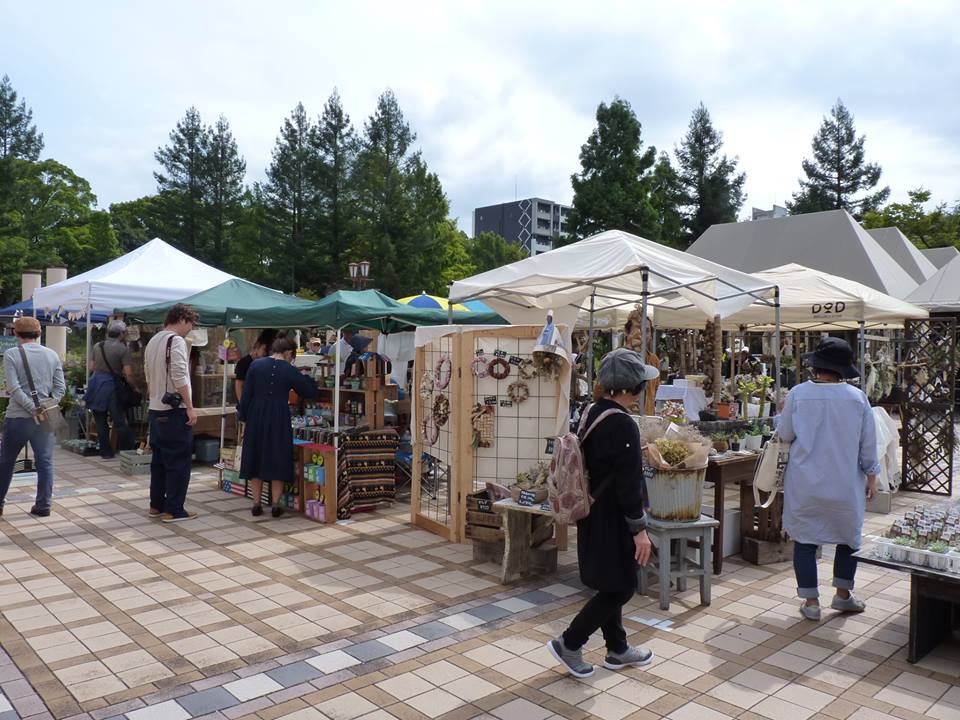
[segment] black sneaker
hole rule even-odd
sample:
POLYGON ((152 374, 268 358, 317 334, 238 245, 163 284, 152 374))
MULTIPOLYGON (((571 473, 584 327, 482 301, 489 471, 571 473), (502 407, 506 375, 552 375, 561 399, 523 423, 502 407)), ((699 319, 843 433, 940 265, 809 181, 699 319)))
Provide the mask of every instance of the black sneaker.
POLYGON ((595 670, 593 666, 583 660, 582 654, 582 650, 572 651, 566 648, 563 642, 562 636, 548 642, 546 646, 553 657, 573 676, 579 678, 589 678, 594 674, 595 670))
POLYGON ((41 508, 35 505, 30 509, 30 514, 34 515, 38 517, 49 517, 51 513, 50 507, 45 508, 41 508))
POLYGON ((278 518, 282 516, 285 512, 284 508, 279 506, 273 506, 271 513, 273 518, 278 518))
POLYGON ((617 670, 629 667, 639 667, 647 665, 651 663, 653 658, 653 652, 646 648, 638 646, 628 646, 627 650, 622 653, 615 653, 608 650, 604 662, 604 666, 608 669, 613 670, 617 670))
POLYGON ((258 504, 251 507, 251 515, 255 517, 259 517, 263 514, 263 510, 262 505, 258 504))

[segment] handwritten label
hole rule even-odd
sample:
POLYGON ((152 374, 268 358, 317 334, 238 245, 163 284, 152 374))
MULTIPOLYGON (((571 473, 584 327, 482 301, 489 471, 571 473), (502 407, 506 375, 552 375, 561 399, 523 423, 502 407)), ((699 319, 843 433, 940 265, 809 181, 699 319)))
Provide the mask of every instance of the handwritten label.
POLYGON ((544 501, 541 505, 540 509, 546 512, 552 512, 553 510, 551 505, 549 501, 544 501))
POLYGON ((555 441, 552 437, 546 441, 545 454, 554 454, 555 441))
POLYGON ((482 357, 484 354, 485 356, 485 351, 481 348, 482 349, 477 349, 474 354, 478 357, 482 357))
POLYGON ((486 396, 484 399, 484 404, 488 406, 497 406, 497 396, 486 396))
POLYGON ((521 490, 518 499, 518 504, 525 506, 533 506, 536 502, 536 492, 532 490, 521 490))
POLYGON ((520 365, 522 361, 520 357, 516 356, 510 356, 508 361, 510 365, 518 366, 520 365))
POLYGON ((500 406, 503 407, 508 408, 513 406, 513 404, 512 400, 506 399, 500 401, 500 406))
POLYGON ((493 512, 492 501, 488 499, 484 498, 477 499, 478 510, 482 512, 493 512))
POLYGON ((508 352, 501 350, 497 350, 493 353, 496 358, 504 358, 508 356, 508 352))

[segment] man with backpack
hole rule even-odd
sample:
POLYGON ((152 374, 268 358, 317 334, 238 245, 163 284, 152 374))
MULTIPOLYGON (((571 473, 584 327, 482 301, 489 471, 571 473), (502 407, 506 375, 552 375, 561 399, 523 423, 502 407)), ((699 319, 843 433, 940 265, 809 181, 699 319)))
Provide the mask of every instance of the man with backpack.
POLYGON ((115 456, 110 440, 110 427, 108 423, 108 413, 113 423, 113 427, 117 434, 118 450, 134 450, 135 442, 127 417, 129 393, 136 393, 132 354, 127 342, 127 328, 124 322, 115 319, 108 324, 106 341, 95 344, 87 367, 92 372, 85 397, 86 405, 93 414, 96 425, 101 459, 110 459, 115 456))
POLYGON ((581 581, 597 593, 584 606, 561 636, 547 643, 548 650, 574 677, 585 678, 593 675, 594 667, 583 660, 582 648, 597 629, 602 631, 606 644, 605 667, 613 670, 650 664, 653 654, 649 649, 629 645, 622 621, 622 608, 633 597, 637 587, 637 564, 645 565, 650 557, 651 543, 645 529, 641 450, 638 426, 627 412, 641 397, 647 381, 659 377, 659 370, 644 363, 639 353, 622 348, 609 353, 601 363, 597 378, 604 395, 585 412, 576 437, 566 436, 559 439, 551 467, 550 488, 551 502, 558 519, 577 520, 578 557, 581 581), (579 500, 578 482, 590 495, 579 500))

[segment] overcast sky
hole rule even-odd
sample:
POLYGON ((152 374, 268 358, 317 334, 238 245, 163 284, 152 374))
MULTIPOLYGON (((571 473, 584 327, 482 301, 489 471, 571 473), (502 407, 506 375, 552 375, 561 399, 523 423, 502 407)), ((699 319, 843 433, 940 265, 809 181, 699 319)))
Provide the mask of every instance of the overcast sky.
POLYGON ((4 2, 0 68, 31 107, 46 142, 45 154, 64 162, 90 181, 103 207, 155 191, 153 153, 191 104, 211 124, 221 112, 229 119, 247 165, 249 182, 262 179, 280 124, 299 100, 316 117, 335 86, 359 130, 385 87, 393 88, 431 169, 439 175, 461 228, 471 232, 473 207, 529 196, 571 201, 570 174, 579 170, 578 151, 593 127, 596 105, 618 95, 630 101, 642 124, 645 142, 671 152, 685 131, 692 108, 703 100, 725 140, 725 152, 739 157, 748 196, 743 212, 789 200, 821 119, 839 96, 854 114, 858 131, 867 135, 867 159, 881 164, 895 201, 920 184, 932 190, 935 199, 956 202, 960 195, 960 4, 953 2, 577 2, 268 2, 18 2, 4 2))

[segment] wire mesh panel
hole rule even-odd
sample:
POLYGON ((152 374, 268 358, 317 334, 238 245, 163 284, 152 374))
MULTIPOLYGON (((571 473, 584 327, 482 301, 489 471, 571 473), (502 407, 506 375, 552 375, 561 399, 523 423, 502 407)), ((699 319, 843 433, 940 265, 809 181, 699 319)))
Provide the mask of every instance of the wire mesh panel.
POLYGON ((905 343, 903 361, 906 396, 903 408, 903 450, 902 489, 948 496, 952 495, 952 473, 954 461, 955 430, 956 353, 957 327, 955 318, 931 318, 926 320, 907 320, 905 326, 905 343))
POLYGON ((420 476, 418 480, 420 486, 418 512, 424 518, 449 527, 451 523, 451 471, 453 448, 453 435, 452 431, 454 406, 453 390, 454 336, 444 336, 433 341, 425 346, 423 367, 419 369, 414 390, 419 393, 419 412, 416 417, 418 434, 421 439, 420 476))

